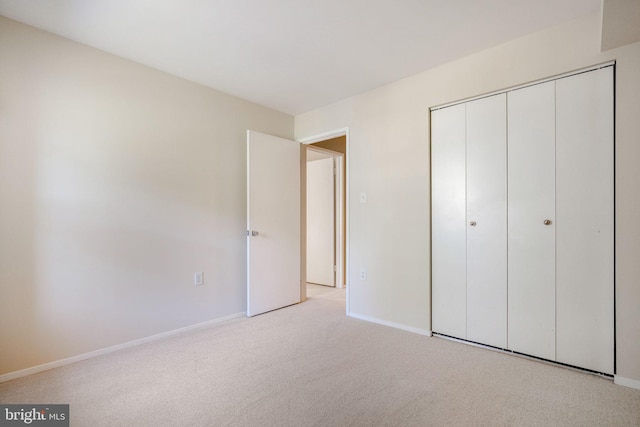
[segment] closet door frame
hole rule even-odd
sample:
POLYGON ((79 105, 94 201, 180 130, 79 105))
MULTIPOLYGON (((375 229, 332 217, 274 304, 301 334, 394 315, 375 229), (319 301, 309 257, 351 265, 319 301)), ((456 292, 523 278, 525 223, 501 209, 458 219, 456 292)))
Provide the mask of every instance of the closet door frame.
MULTIPOLYGON (((604 322, 585 322, 580 333, 584 336, 589 334, 589 327, 595 327, 599 329, 605 329, 608 337, 603 340, 611 344, 610 349, 605 351, 610 359, 600 364, 586 364, 582 361, 562 356, 562 351, 552 359, 545 355, 535 355, 527 351, 523 353, 564 364, 609 375, 615 374, 615 293, 616 286, 615 279, 615 212, 612 212, 611 221, 611 237, 609 243, 612 247, 611 254, 611 272, 607 274, 608 280, 605 291, 605 298, 611 301, 610 307, 598 316, 603 314, 607 317, 604 322)), ((615 61, 610 61, 537 81, 462 100, 441 105, 430 108, 431 114, 439 110, 455 106, 499 94, 506 94, 512 91, 547 82, 554 82, 560 79, 603 69, 610 68, 613 75, 609 85, 611 86, 612 94, 611 106, 612 110, 612 142, 609 146, 611 158, 612 168, 610 175, 610 190, 612 194, 612 206, 615 210, 615 65, 615 61)), ((447 333, 437 329, 438 321, 435 317, 437 312, 433 307, 435 301, 432 296, 432 329, 434 335, 443 335, 447 337, 447 333)), ((433 274, 434 262, 433 246, 431 255, 432 279, 432 295, 437 284, 433 284, 436 278, 433 274)), ((475 341, 465 336, 453 335, 453 337, 469 341, 475 341)), ((508 341, 505 349, 520 352, 511 348, 508 341)), ((434 201, 433 196, 431 200, 432 211, 434 201)), ((434 232, 434 226, 432 222, 432 237, 434 232)), ((556 327, 556 341, 558 336, 558 331, 556 327)), ((549 218, 553 223, 555 218, 549 218)), ((574 324, 569 329, 576 328, 574 324)), ((431 160, 432 164, 434 159, 432 155, 431 160)), ((596 333, 602 332, 597 329, 596 333)))

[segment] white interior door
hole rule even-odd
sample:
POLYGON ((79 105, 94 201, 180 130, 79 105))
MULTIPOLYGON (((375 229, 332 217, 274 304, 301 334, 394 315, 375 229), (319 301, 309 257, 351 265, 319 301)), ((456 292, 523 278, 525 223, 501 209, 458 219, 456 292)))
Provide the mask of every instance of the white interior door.
POLYGON ((614 359, 614 202, 613 139, 614 133, 613 66, 563 79, 556 81, 557 129, 557 226, 557 361, 606 373, 613 373, 614 359))
POLYGON ((513 91, 508 94, 508 343, 509 349, 555 361, 555 133, 555 82, 552 81, 513 91))
POLYGON ((431 191, 432 249, 432 331, 439 333, 466 339, 466 228, 465 163, 465 104, 458 105, 432 111, 431 116, 431 173, 432 187, 431 191))
POLYGON ((301 264, 302 260, 301 239, 301 168, 306 160, 300 143, 252 131, 247 131, 247 251, 247 315, 252 316, 300 302, 303 281, 301 264))
POLYGON ((467 219, 467 339, 502 348, 507 347, 507 167, 506 136, 506 94, 500 94, 466 103, 467 219))
POLYGON ((335 219, 334 160, 332 156, 314 153, 318 158, 307 161, 307 171, 306 175, 307 185, 307 262, 306 281, 310 283, 319 284, 327 286, 335 286, 335 219))

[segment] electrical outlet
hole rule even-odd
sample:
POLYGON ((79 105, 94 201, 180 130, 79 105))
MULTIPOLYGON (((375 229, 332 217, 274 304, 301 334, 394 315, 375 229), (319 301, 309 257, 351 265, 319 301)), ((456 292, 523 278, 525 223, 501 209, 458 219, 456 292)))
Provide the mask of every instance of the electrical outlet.
POLYGON ((365 279, 366 281, 366 268, 365 270, 364 268, 360 270, 360 280, 364 281, 365 279))
POLYGON ((194 275, 194 285, 197 286, 202 286, 203 284, 203 272, 195 272, 194 275))

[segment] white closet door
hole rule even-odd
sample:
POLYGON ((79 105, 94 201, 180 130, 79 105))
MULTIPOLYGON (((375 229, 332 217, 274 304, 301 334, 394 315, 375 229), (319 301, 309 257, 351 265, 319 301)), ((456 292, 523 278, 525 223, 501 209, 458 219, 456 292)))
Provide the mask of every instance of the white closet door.
POLYGON ((466 228, 465 221, 465 104, 431 111, 431 128, 432 228, 432 331, 460 338, 466 338, 466 228))
POLYGON ((507 198, 506 107, 506 94, 501 94, 466 103, 467 115, 466 127, 467 137, 467 178, 467 339, 502 348, 507 348, 507 198))
POLYGON ((614 366, 614 313, 613 204, 614 198, 613 187, 613 68, 610 67, 558 80, 556 84, 557 131, 557 200, 556 204, 557 266, 557 361, 611 374, 614 366))
POLYGON ((555 157, 555 82, 549 82, 509 92, 508 97, 508 338, 509 349, 551 360, 555 359, 555 157))

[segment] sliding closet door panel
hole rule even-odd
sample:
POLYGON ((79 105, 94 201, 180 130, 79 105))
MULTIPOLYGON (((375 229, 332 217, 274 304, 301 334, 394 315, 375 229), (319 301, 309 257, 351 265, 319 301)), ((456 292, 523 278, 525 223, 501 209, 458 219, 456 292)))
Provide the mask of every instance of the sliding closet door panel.
POLYGON ((557 361, 607 373, 613 373, 614 359, 614 317, 613 200, 613 127, 614 123, 613 102, 613 68, 609 67, 556 81, 557 132, 557 224, 557 361))
POLYGON ((506 146, 506 94, 500 94, 467 103, 467 262, 467 338, 473 341, 504 348, 507 344, 507 213, 506 199, 507 195, 506 146))
POLYGON ((508 339, 509 349, 551 360, 555 359, 555 135, 555 82, 549 82, 509 92, 508 97, 508 339))
POLYGON ((465 105, 463 104, 431 112, 431 130, 432 134, 431 147, 432 205, 432 330, 441 333, 461 338, 466 338, 466 257, 465 198, 465 105))

